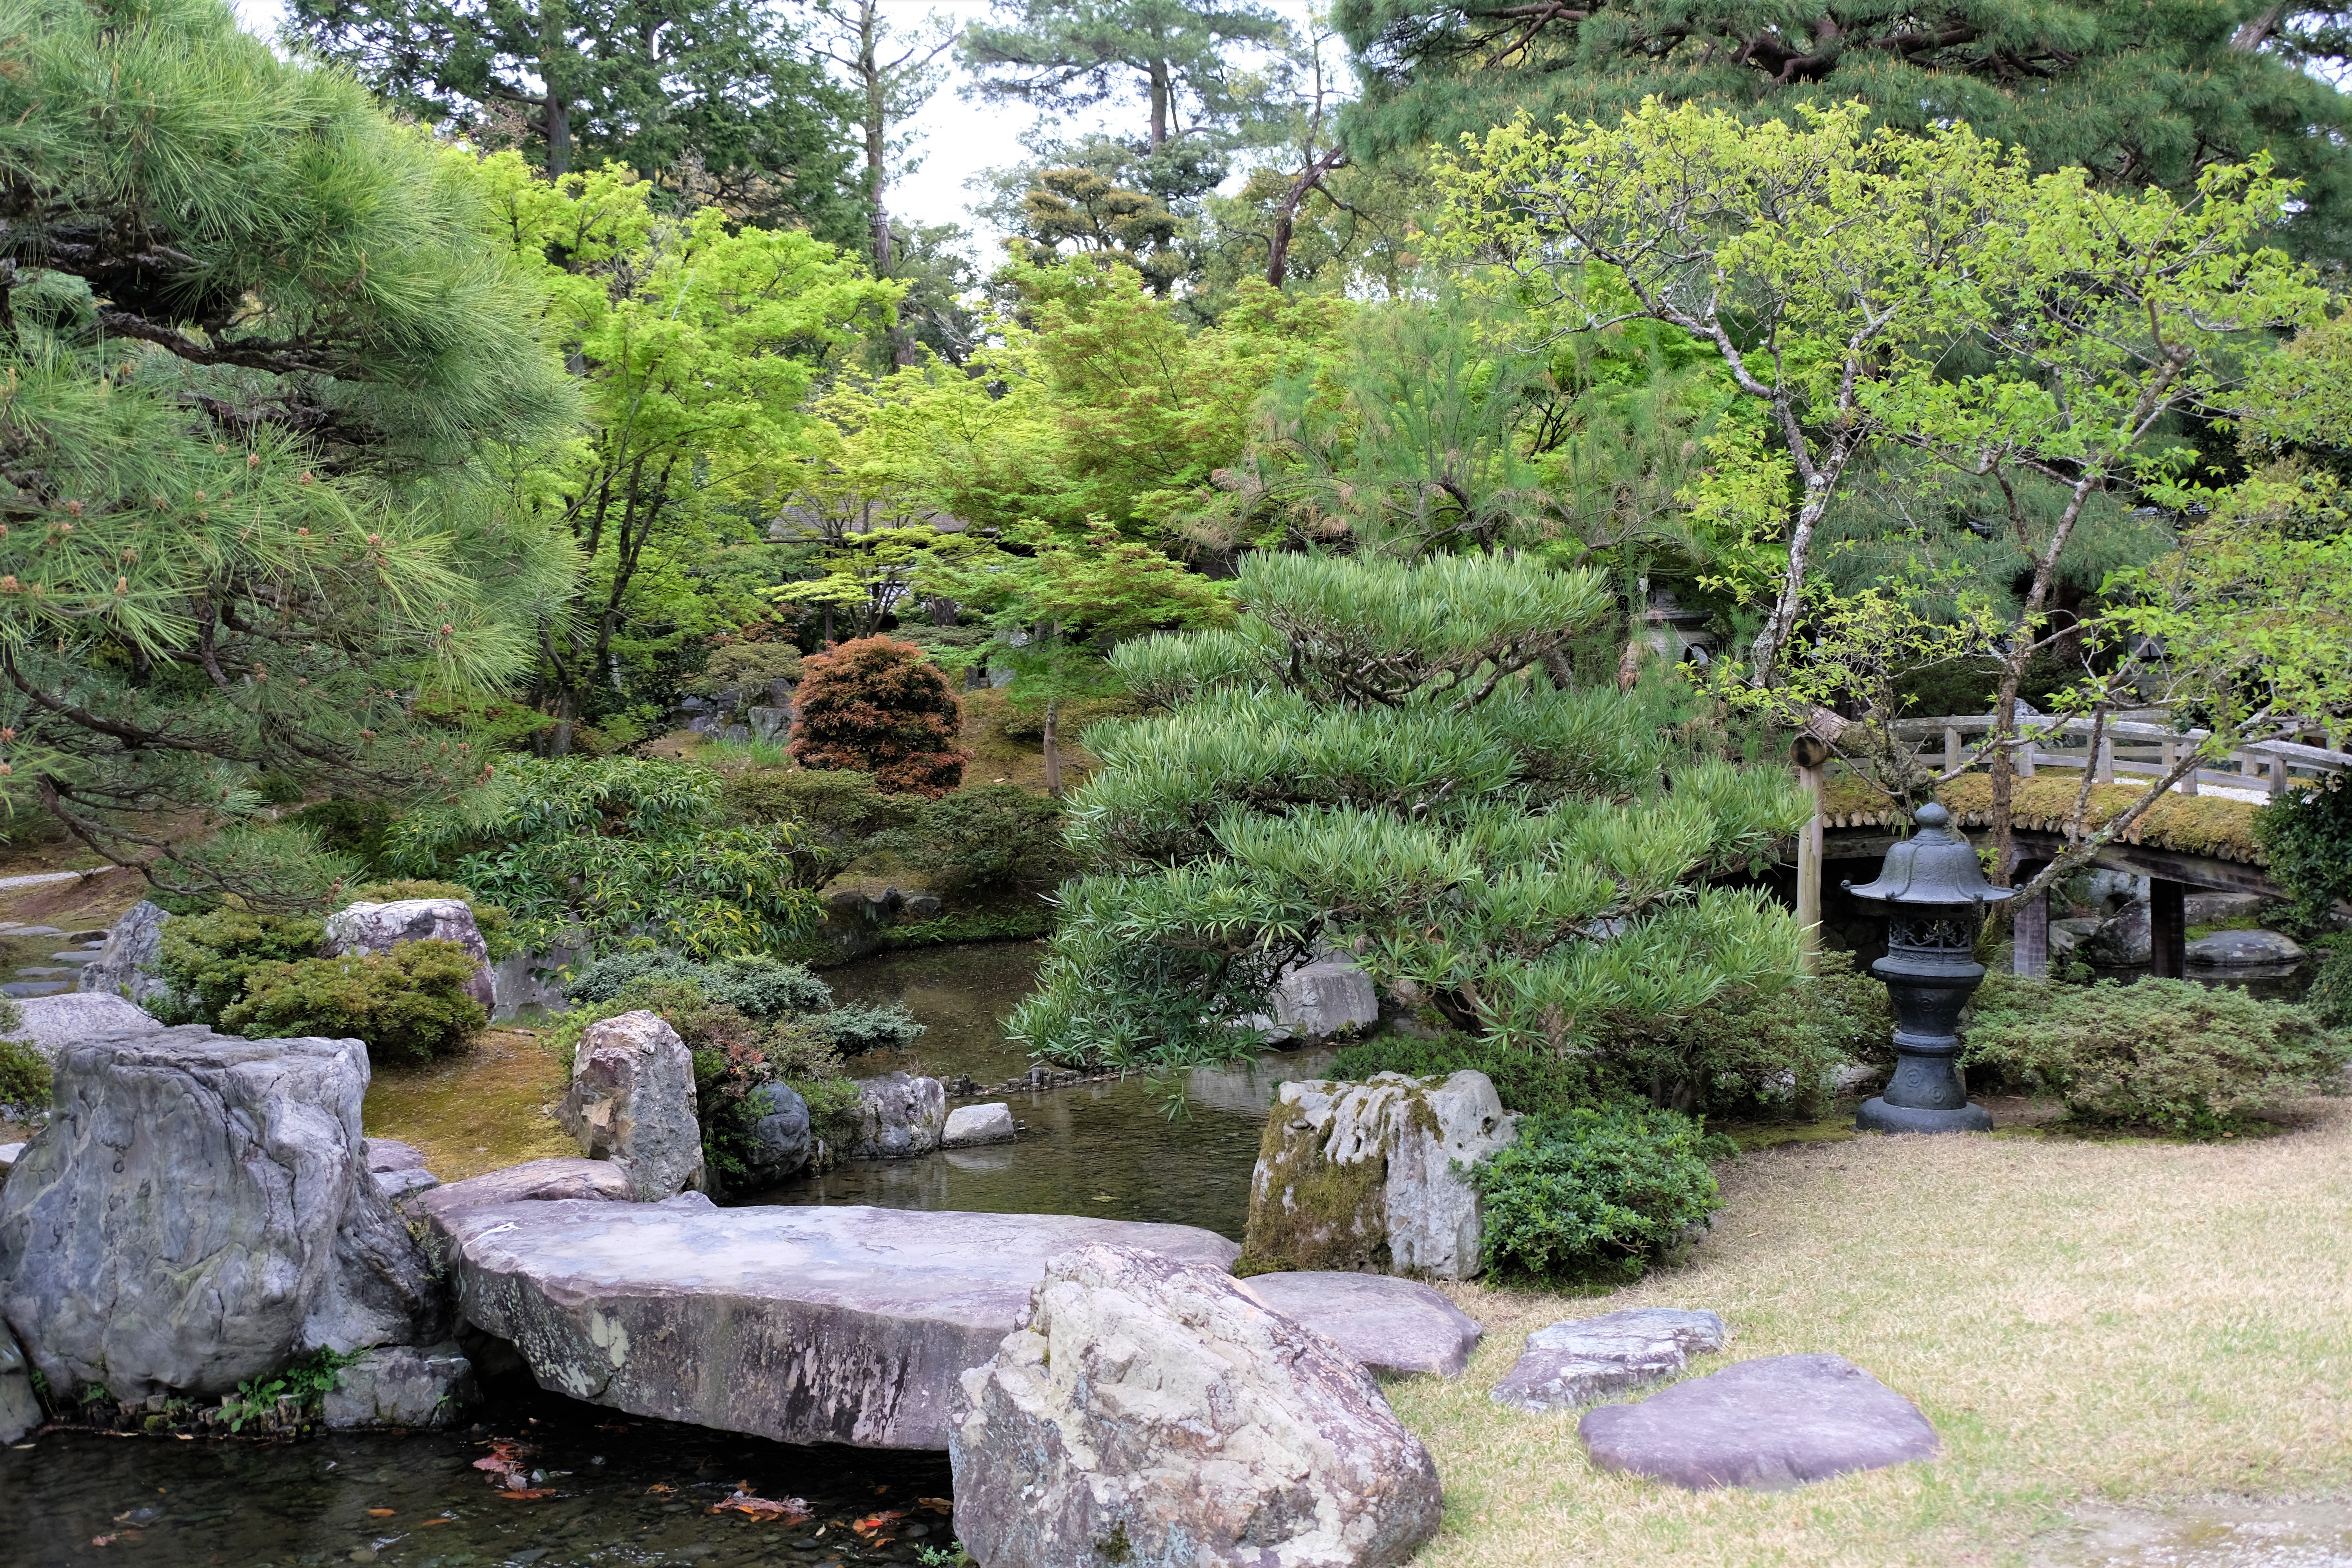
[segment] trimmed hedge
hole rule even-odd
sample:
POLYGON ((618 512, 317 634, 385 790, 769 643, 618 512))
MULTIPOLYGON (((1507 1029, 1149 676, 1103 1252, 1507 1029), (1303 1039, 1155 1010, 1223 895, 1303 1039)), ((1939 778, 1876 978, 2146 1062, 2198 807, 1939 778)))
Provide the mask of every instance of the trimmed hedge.
POLYGON ((487 1013, 467 990, 477 972, 477 960, 457 942, 438 939, 404 942, 384 953, 257 963, 247 974, 244 995, 220 1012, 218 1027, 255 1039, 294 1037, 357 1037, 366 1042, 372 1060, 413 1063, 463 1049, 488 1024, 487 1013))

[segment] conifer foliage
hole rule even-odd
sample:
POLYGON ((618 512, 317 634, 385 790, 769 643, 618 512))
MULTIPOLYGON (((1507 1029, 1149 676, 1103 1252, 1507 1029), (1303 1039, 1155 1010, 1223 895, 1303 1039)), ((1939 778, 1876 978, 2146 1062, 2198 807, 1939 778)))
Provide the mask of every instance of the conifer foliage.
POLYGON ((912 793, 936 798, 959 786, 968 753, 957 746, 962 709, 940 669, 926 661, 921 647, 882 636, 843 642, 829 653, 807 658, 795 695, 796 719, 789 751, 803 768, 870 772, 880 788, 894 794, 912 793))
MULTIPOLYGON (((1015 1015, 1013 1032, 1056 1060, 1165 1065, 1230 1053, 1286 965, 1332 947, 1353 952, 1386 994, 1506 1047, 1558 1054, 1612 1046, 1673 1025, 1718 999, 1775 989, 1796 973, 1794 919, 1758 894, 1707 887, 1706 879, 1768 856, 1808 815, 1782 769, 1744 769, 1676 739, 1677 699, 1660 689, 1562 689, 1544 673, 1548 661, 1608 612, 1610 595, 1599 576, 1496 555, 1437 556, 1413 565, 1378 558, 1256 553, 1236 579, 1240 625, 1127 643, 1114 656, 1131 686, 1161 711, 1087 732, 1102 769, 1071 797, 1069 838, 1094 872, 1067 885, 1042 990, 1015 1015)), ((1634 1084, 1668 1103, 1690 1101, 1691 1085, 1634 1084)))
POLYGON ((509 268, 475 237, 475 210, 426 143, 395 126, 348 77, 279 61, 215 0, 78 3, 11 5, 0 37, 0 785, 12 805, 46 807, 89 845, 187 885, 231 883, 261 900, 323 889, 334 868, 315 856, 266 852, 250 835, 220 834, 199 857, 144 826, 160 808, 200 808, 232 825, 258 816, 263 770, 311 792, 441 795, 480 774, 480 758, 411 722, 417 699, 506 679, 528 655, 530 607, 568 580, 569 552, 488 503, 471 465, 484 445, 538 442, 571 417, 560 364, 535 336, 533 300, 509 268))

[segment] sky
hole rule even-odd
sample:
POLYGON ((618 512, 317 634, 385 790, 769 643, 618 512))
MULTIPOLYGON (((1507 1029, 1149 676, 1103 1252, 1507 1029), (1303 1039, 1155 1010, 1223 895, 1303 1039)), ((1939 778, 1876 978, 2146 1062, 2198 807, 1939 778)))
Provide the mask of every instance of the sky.
MULTIPOLYGON (((965 209, 975 197, 965 184, 985 170, 1014 164, 1029 156, 1022 140, 1035 120, 1034 112, 1024 107, 983 104, 967 100, 957 90, 971 79, 959 68, 951 68, 950 78, 913 121, 919 165, 912 174, 894 181, 885 198, 894 216, 910 222, 955 222, 977 228, 965 209)), ((962 21, 978 20, 989 7, 986 0, 886 0, 886 14, 911 30, 934 12, 962 21)), ((1094 113, 1071 117, 1061 129, 1066 136, 1108 128, 1133 134, 1141 129, 1145 117, 1139 105, 1113 103, 1094 113)), ((274 36, 284 17, 283 0, 231 0, 243 27, 266 37, 274 36)), ((1271 8, 1304 23, 1311 0, 1266 0, 1271 8)), ((992 260, 997 236, 982 232, 972 247, 983 262, 992 260)))

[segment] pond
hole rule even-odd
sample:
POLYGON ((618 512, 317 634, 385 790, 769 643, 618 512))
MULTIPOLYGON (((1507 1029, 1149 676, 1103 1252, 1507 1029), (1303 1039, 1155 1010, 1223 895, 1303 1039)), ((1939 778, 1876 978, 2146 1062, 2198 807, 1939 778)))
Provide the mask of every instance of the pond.
POLYGON ((999 1213, 1071 1213, 1103 1218, 1196 1225, 1240 1240, 1266 1108, 1278 1081, 1319 1075, 1337 1053, 1327 1049, 1266 1053, 1253 1063, 1228 1068, 1193 1069, 1162 1084, 1140 1078, 1000 1093, 997 1088, 1029 1067, 1025 1051, 1004 1039, 999 1022, 1032 987, 1044 947, 1027 942, 969 944, 901 952, 824 973, 839 1001, 905 1001, 928 1032, 907 1051, 870 1053, 850 1063, 860 1077, 901 1068, 950 1079, 968 1077, 988 1090, 950 1102, 1006 1101, 1024 1131, 1016 1142, 906 1160, 853 1162, 738 1200, 751 1203, 841 1205, 999 1213), (1170 1115, 1173 1090, 1181 1085, 1181 1110, 1170 1115))

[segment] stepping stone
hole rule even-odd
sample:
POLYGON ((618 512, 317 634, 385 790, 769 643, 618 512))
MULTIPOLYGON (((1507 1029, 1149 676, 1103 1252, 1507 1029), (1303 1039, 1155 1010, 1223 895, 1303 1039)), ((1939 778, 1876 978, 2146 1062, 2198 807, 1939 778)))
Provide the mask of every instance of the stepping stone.
POLYGON ((2217 931, 2186 944, 2186 957, 2189 963, 2200 966, 2236 967, 2294 963, 2304 958, 2305 949, 2284 934, 2261 930, 2217 931))
POLYGON ((52 960, 58 963, 79 968, 95 961, 99 955, 96 952, 79 950, 71 950, 51 954, 52 960))
POLYGON ((71 991, 73 983, 64 980, 40 980, 37 981, 15 981, 0 984, 0 994, 15 998, 30 998, 49 996, 71 991))
POLYGON ((941 1148, 955 1149, 1014 1141, 1018 1130, 1009 1106, 1005 1101, 961 1107, 949 1113, 941 1138, 941 1148))
POLYGON ((1579 1431, 1594 1463, 1603 1469, 1643 1475, 1696 1490, 1731 1486, 1777 1491, 1845 1473, 1936 1458, 1940 1448, 1934 1430, 1912 1403, 1838 1355, 1820 1353, 1771 1357, 1740 1363, 1717 1373, 1681 1384, 1639 1403, 1600 1407, 1582 1416, 1579 1431))
POLYGON ((1462 1373, 1483 1334, 1483 1328, 1439 1291, 1420 1282, 1391 1276, 1335 1271, 1289 1271, 1256 1275, 1241 1281, 1243 1289, 1267 1307, 1328 1337, 1350 1357, 1371 1371, 1403 1374, 1431 1373, 1452 1376, 1462 1373))
MULTIPOLYGON (((15 927, 0 934, 12 939, 26 939, 40 937, 63 937, 67 935, 61 929, 44 925, 15 927)), ((0 887, 8 885, 5 880, 0 880, 0 887)))
POLYGON ((77 969, 66 966, 22 966, 15 972, 18 978, 32 980, 49 979, 79 973, 77 969))
POLYGON ((1643 1308, 1556 1323, 1530 1333, 1523 1355, 1490 1395, 1496 1402, 1532 1412, 1575 1407, 1678 1373, 1685 1368, 1690 1356, 1719 1350, 1729 1337, 1724 1321, 1713 1311, 1643 1308))
POLYGON ((948 1447, 949 1413, 962 1374, 988 1362, 1027 1311, 1050 1258, 1092 1243, 1131 1247, 1227 1270, 1240 1249, 1226 1238, 1196 1227, 1060 1215, 915 1211, 859 1206, 716 1206, 697 1192, 653 1204, 591 1201, 511 1202, 449 1211, 446 1197, 460 1182, 410 1199, 451 1243, 449 1267, 463 1315, 478 1329, 513 1343, 543 1387, 613 1409, 791 1442, 929 1450, 948 1447))

